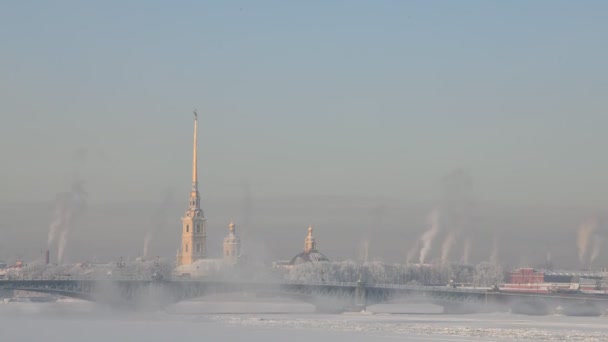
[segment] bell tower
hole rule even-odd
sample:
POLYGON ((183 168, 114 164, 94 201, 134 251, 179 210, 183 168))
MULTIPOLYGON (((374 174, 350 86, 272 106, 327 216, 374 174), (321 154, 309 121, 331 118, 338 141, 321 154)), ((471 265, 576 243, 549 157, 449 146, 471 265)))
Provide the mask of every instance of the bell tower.
POLYGON ((198 260, 206 258, 206 219, 200 205, 200 194, 198 188, 197 163, 197 114, 195 110, 194 115, 194 133, 193 154, 192 177, 192 187, 189 200, 189 206, 182 218, 182 241, 177 256, 177 266, 188 265, 198 260))
POLYGON ((235 225, 232 221, 229 225, 229 232, 228 236, 224 240, 224 246, 223 244, 224 255, 223 257, 226 262, 231 264, 235 264, 240 256, 240 239, 236 236, 235 225))
POLYGON ((305 253, 309 253, 317 251, 316 250, 316 243, 315 239, 312 234, 313 230, 312 225, 310 225, 308 229, 308 234, 306 238, 305 237, 304 251, 305 253))

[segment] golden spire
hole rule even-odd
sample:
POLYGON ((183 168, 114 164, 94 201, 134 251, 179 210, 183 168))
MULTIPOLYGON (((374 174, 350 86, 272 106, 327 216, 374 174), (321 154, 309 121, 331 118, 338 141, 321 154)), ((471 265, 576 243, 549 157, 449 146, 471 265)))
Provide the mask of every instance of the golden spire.
POLYGON ((192 181, 193 191, 198 190, 197 164, 197 114, 196 109, 194 112, 193 110, 194 118, 194 130, 193 151, 193 158, 192 181))
POLYGON ((312 252, 316 250, 316 243, 314 238, 312 234, 313 230, 312 226, 311 224, 308 228, 308 234, 305 240, 304 253, 308 253, 312 252))

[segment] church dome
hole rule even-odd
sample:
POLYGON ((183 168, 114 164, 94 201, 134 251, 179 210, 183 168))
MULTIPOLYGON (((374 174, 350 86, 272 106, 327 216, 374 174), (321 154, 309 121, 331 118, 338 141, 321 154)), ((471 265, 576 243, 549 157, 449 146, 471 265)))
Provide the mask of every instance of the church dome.
POLYGON ((311 262, 311 263, 322 262, 328 262, 329 260, 326 256, 316 250, 311 250, 313 251, 299 253, 299 254, 295 256, 290 260, 289 265, 296 265, 311 262))
POLYGON ((294 257, 290 260, 289 265, 296 265, 309 262, 319 262, 330 261, 327 257, 321 253, 316 249, 316 241, 313 235, 313 229, 311 224, 308 228, 308 233, 305 239, 304 247, 304 251, 300 253, 294 257))

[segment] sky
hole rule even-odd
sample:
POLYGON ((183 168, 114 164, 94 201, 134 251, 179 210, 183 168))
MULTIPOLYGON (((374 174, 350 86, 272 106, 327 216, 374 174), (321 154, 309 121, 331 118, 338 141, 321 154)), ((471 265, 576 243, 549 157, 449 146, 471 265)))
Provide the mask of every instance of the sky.
MULTIPOLYGON (((74 179, 84 179, 90 203, 143 202, 159 203, 167 188, 185 209, 190 183, 193 108, 199 110, 200 182, 204 204, 219 200, 239 206, 248 192, 257 199, 330 198, 352 199, 371 198, 370 208, 400 200, 407 203, 434 202, 441 196, 441 178, 455 170, 464 169, 473 179, 477 200, 505 205, 607 208, 608 160, 603 149, 606 145, 608 72, 608 4, 603 1, 457 1, 253 1, 95 1, 4 1, 0 6, 0 152, 0 203, 52 202, 58 193, 67 191, 74 179)), ((320 218, 313 212, 297 223, 303 225, 320 218)))

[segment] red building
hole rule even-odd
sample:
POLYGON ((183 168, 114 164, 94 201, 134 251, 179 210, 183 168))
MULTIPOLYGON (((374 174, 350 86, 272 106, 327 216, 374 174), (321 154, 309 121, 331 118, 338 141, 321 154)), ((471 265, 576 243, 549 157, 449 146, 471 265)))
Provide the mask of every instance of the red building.
POLYGON ((510 273, 510 284, 535 284, 544 283, 544 273, 535 271, 533 268, 521 268, 510 273))

